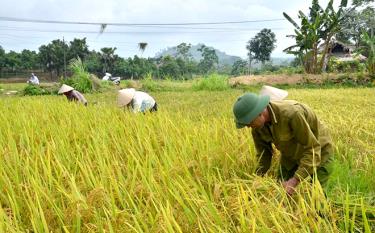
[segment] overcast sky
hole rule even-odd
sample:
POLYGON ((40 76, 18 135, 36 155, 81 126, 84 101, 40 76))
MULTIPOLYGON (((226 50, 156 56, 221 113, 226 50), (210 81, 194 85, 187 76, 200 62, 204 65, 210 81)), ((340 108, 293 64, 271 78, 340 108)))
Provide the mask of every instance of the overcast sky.
MULTIPOLYGON (((258 22, 235 24, 172 26, 107 26, 103 33, 99 35, 100 25, 53 24, 0 21, 0 44, 6 51, 13 50, 19 52, 25 49, 38 51, 39 46, 50 43, 53 39, 64 39, 69 42, 74 38, 86 38, 90 50, 98 50, 103 47, 117 47, 116 54, 126 58, 141 54, 138 48, 138 42, 145 42, 149 44, 142 56, 151 57, 165 48, 175 46, 183 42, 194 44, 202 43, 216 48, 230 55, 246 57, 246 43, 258 32, 264 28, 269 28, 276 34, 277 46, 272 55, 274 57, 282 57, 289 56, 281 51, 294 43, 293 41, 285 36, 293 33, 293 26, 283 18, 282 12, 288 13, 295 20, 299 9, 306 12, 312 1, 295 0, 189 0, 53 0, 1 0, 0 17, 10 17, 24 19, 99 23, 162 24, 225 22, 282 19, 278 21, 258 22)), ((319 0, 320 4, 325 7, 329 0, 319 0)), ((335 5, 339 5, 339 0, 335 0, 335 5)))

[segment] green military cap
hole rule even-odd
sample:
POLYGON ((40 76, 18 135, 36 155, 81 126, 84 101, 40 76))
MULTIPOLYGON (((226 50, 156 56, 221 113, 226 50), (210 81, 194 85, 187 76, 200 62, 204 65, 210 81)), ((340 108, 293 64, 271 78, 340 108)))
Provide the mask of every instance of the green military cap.
POLYGON ((246 93, 238 98, 233 107, 233 112, 235 117, 236 127, 238 128, 242 128, 244 127, 256 118, 266 107, 269 103, 270 101, 270 97, 268 96, 259 96, 253 93, 246 93))

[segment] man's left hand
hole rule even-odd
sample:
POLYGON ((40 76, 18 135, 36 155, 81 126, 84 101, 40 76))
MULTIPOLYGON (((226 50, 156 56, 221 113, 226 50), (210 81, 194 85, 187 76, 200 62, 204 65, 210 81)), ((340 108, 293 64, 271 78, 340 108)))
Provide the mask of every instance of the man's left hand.
POLYGON ((299 183, 300 181, 295 177, 290 178, 289 180, 282 182, 282 184, 284 188, 287 193, 287 194, 291 195, 294 194, 295 190, 295 189, 299 183))

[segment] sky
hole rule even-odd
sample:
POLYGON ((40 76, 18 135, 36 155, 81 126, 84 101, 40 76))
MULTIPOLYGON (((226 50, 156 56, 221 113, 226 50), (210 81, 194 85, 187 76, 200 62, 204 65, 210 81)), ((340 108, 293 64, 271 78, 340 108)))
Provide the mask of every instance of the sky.
MULTIPOLYGON (((296 0, 187 0, 48 0, 2 0, 0 11, 0 44, 7 53, 11 50, 19 52, 25 49, 37 51, 41 45, 45 45, 56 39, 70 41, 76 38, 86 38, 89 49, 98 51, 103 47, 116 47, 116 54, 125 58, 136 55, 144 57, 154 57, 156 53, 184 42, 194 45, 200 43, 213 47, 230 55, 246 58, 246 43, 264 28, 270 29, 275 33, 277 41, 272 57, 290 57, 282 50, 293 44, 293 40, 285 36, 293 33, 293 26, 285 20, 282 13, 285 12, 297 21, 297 14, 300 9, 307 14, 312 1, 296 0), (4 18, 50 21, 90 23, 97 24, 61 24, 5 21, 4 18), (204 23, 242 22, 245 21, 256 21, 256 22, 198 25, 109 25, 112 24, 181 24, 204 23), (147 46, 143 54, 138 47, 139 42, 146 42, 147 46), (103 33, 100 33, 100 26, 103 22, 108 24, 103 33)), ((320 0, 319 2, 324 8, 327 4, 328 0, 320 0)), ((339 0, 335 0, 335 5, 339 5, 339 0)))

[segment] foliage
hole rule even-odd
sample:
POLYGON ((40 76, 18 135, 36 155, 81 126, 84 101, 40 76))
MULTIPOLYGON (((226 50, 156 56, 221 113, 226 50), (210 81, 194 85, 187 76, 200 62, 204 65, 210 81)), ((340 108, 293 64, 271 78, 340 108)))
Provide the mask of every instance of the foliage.
POLYGON ((287 53, 296 55, 300 58, 307 73, 317 74, 321 72, 325 69, 325 65, 327 61, 327 57, 331 40, 340 29, 341 25, 345 18, 343 11, 347 4, 347 0, 342 0, 337 13, 333 6, 333 0, 330 0, 326 8, 324 9, 319 5, 318 0, 313 0, 310 9, 309 16, 307 16, 300 10, 298 16, 301 20, 300 26, 288 15, 284 11, 283 15, 295 28, 295 35, 290 35, 290 37, 295 38, 296 44, 289 47, 284 50, 287 53), (318 55, 318 51, 320 45, 323 48, 319 58, 318 55))
POLYGON ((61 80, 61 82, 70 86, 71 86, 82 93, 86 93, 94 91, 93 90, 93 81, 90 77, 90 73, 86 72, 83 64, 79 57, 75 59, 74 59, 70 62, 69 67, 73 74, 70 78, 64 79, 61 80))
POLYGON ((93 52, 89 52, 84 61, 84 66, 87 68, 88 72, 98 74, 103 74, 102 72, 104 68, 102 63, 101 62, 101 56, 99 52, 91 51, 93 52))
POLYGON ((223 91, 229 89, 228 78, 224 76, 216 74, 211 74, 195 81, 192 86, 192 89, 196 91, 200 91, 204 90, 211 91, 223 91))
POLYGON ((355 6, 344 10, 344 14, 346 15, 345 19, 342 23, 341 29, 336 36, 337 39, 341 41, 349 44, 353 43, 358 48, 361 44, 362 32, 365 31, 369 34, 371 34, 371 30, 373 30, 374 26, 375 11, 373 7, 367 7, 364 9, 357 9, 355 6))
POLYGON ((37 68, 39 64, 38 63, 38 55, 35 51, 31 51, 26 49, 22 50, 22 51, 20 55, 20 60, 22 69, 26 70, 30 70, 35 69, 37 68))
POLYGON ((205 74, 212 72, 217 64, 218 64, 218 57, 216 54, 216 53, 215 49, 210 48, 204 45, 203 45, 197 50, 200 51, 202 53, 202 57, 203 57, 198 65, 202 73, 205 74))
POLYGON ((115 60, 119 57, 115 54, 116 47, 113 48, 109 47, 103 47, 105 48, 101 48, 100 58, 102 63, 103 63, 103 68, 102 72, 104 73, 107 72, 111 72, 111 71, 113 68, 115 60))
POLYGON ((60 76, 61 72, 64 68, 64 56, 65 58, 67 51, 68 53, 68 46, 65 42, 58 39, 53 41, 47 45, 43 45, 39 47, 39 57, 41 65, 47 70, 51 72, 56 72, 57 76, 60 76))
POLYGON ((86 38, 80 39, 74 38, 74 40, 70 42, 69 48, 68 51, 68 61, 75 58, 79 57, 83 62, 85 59, 89 54, 88 46, 86 40, 86 38))
POLYGON ((248 69, 248 63, 244 60, 238 60, 233 64, 231 72, 231 75, 236 76, 243 75, 247 73, 248 69))
POLYGON ((138 42, 138 47, 139 49, 142 53, 142 55, 145 50, 148 44, 149 43, 144 42, 140 42, 139 44, 138 42))
POLYGON ((38 85, 34 85, 30 84, 28 85, 24 88, 23 93, 25 95, 31 95, 29 96, 38 95, 48 95, 52 93, 47 90, 43 88, 38 85))
POLYGON ((191 55, 189 51, 190 51, 191 47, 191 44, 182 43, 180 44, 176 47, 177 52, 177 56, 179 56, 185 61, 186 61, 191 59, 191 55))
POLYGON ((272 52, 275 48, 276 38, 275 34, 269 29, 263 28, 260 32, 256 34, 256 36, 249 41, 248 40, 248 44, 246 47, 248 51, 248 54, 253 54, 253 56, 251 59, 259 60, 263 65, 265 62, 270 60, 270 56, 272 52))
POLYGON ((375 36, 373 35, 371 36, 366 33, 368 32, 363 32, 363 35, 362 40, 364 45, 361 49, 366 51, 367 57, 366 63, 368 72, 369 72, 369 74, 375 81, 375 36))
POLYGON ((171 56, 167 55, 169 56, 162 57, 162 59, 160 63, 158 71, 159 73, 159 77, 167 77, 165 76, 174 77, 177 79, 177 78, 182 76, 182 72, 181 72, 179 64, 176 59, 171 56))
POLYGON ((161 88, 159 84, 154 80, 153 79, 151 73, 149 73, 142 81, 141 79, 142 89, 142 90, 154 92, 155 91, 159 91, 161 88))
POLYGON ((123 87, 124 88, 133 88, 137 89, 139 88, 139 84, 136 81, 132 80, 123 80, 121 83, 121 84, 123 87))
POLYGON ((13 51, 9 51, 9 53, 6 53, 4 57, 4 66, 13 71, 21 69, 22 65, 21 59, 20 58, 20 54, 17 53, 13 51))
POLYGON ((363 63, 362 64, 359 60, 347 61, 340 61, 334 57, 331 57, 327 67, 327 70, 330 72, 345 72, 343 73, 350 72, 359 72, 364 71, 365 67, 363 63))
POLYGON ((0 72, 5 66, 5 58, 4 60, 5 56, 5 51, 0 44, 0 72))

